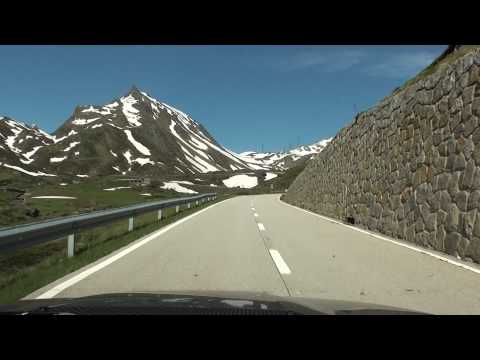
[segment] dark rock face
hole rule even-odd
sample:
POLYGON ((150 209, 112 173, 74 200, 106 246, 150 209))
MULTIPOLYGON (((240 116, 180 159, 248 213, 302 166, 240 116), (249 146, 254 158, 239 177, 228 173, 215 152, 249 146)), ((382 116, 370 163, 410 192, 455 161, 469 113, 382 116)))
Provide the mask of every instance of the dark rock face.
POLYGON ((435 72, 383 100, 373 108, 358 115, 350 125, 342 129, 320 154, 310 162, 292 184, 284 198, 289 203, 307 208, 327 216, 344 219, 345 214, 354 218, 356 225, 465 258, 480 262, 480 217, 477 212, 480 205, 480 82, 479 78, 480 48, 475 48, 452 62, 440 64, 435 72))

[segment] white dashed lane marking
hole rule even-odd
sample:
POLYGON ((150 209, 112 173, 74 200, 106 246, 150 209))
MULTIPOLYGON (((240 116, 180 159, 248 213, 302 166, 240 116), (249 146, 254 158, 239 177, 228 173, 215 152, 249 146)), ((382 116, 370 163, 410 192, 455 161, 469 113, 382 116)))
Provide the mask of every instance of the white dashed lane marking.
MULTIPOLYGON (((259 230, 264 233, 261 236, 270 255, 278 271, 286 289, 290 296, 290 292, 285 281, 281 275, 288 275, 292 273, 290 269, 278 251, 274 249, 269 249, 267 243, 267 239, 268 239, 265 235, 266 229, 264 225, 256 219, 259 230)), ((254 213, 254 217, 258 219, 260 215, 256 211, 252 204, 251 208, 254 213)))
POLYGON ((273 249, 270 249, 269 251, 274 262, 279 272, 284 275, 287 274, 291 274, 291 271, 286 263, 278 251, 273 249))

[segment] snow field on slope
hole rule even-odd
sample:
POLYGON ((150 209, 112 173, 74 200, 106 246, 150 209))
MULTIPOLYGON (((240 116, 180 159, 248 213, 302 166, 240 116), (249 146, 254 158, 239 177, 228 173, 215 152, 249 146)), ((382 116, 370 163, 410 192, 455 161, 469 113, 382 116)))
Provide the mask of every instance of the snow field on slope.
POLYGON ((71 149, 81 143, 77 141, 78 142, 73 141, 75 142, 71 142, 69 146, 62 151, 67 152, 71 150, 71 149))
POLYGON ((267 181, 277 177, 278 175, 274 173, 267 173, 266 176, 265 181, 267 181))
POLYGON ((32 172, 24 169, 20 167, 10 165, 6 164, 3 164, 3 166, 11 169, 19 171, 32 176, 57 176, 53 174, 49 174, 38 171, 36 172, 32 172))
POLYGON ((72 124, 77 125, 86 125, 100 119, 100 117, 96 118, 88 119, 80 119, 74 118, 76 119, 72 121, 72 124))
POLYGON ((63 156, 65 157, 61 157, 55 158, 57 157, 51 158, 50 159, 50 163, 55 163, 65 161, 63 160, 67 159, 67 156, 63 156))
POLYGON ((135 114, 138 114, 139 112, 140 111, 133 107, 133 103, 134 104, 138 102, 133 96, 129 95, 128 97, 124 97, 120 99, 121 102, 123 106, 122 107, 122 111, 126 118, 129 123, 137 127, 143 125, 138 121, 140 118, 140 116, 135 114))
POLYGON ((161 187, 162 189, 173 190, 177 192, 186 193, 196 194, 199 193, 195 191, 184 187, 175 182, 164 182, 164 185, 161 187))
POLYGON ((231 177, 222 181, 228 188, 238 187, 243 188, 251 188, 255 187, 258 183, 258 180, 256 176, 240 175, 235 175, 231 177))
POLYGON ((138 151, 144 155, 149 156, 151 156, 151 153, 149 149, 145 146, 136 140, 134 138, 130 130, 124 130, 124 131, 127 136, 127 138, 138 151))

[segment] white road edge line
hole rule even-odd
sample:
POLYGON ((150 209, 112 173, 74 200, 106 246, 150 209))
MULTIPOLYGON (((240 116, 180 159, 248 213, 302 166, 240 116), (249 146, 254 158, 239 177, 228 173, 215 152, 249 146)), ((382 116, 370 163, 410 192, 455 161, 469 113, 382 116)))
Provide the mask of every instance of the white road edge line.
POLYGON ((276 266, 279 272, 284 275, 287 274, 291 274, 291 270, 290 269, 278 251, 273 249, 269 249, 269 251, 276 266))
POLYGON ((440 260, 448 263, 471 271, 475 273, 480 274, 480 268, 473 267, 438 254, 430 252, 430 251, 406 244, 402 242, 391 239, 365 230, 354 227, 324 216, 315 213, 295 206, 284 202, 277 198, 278 201, 283 204, 317 217, 319 217, 323 219, 343 226, 359 232, 364 233, 376 238, 404 247, 417 252, 425 254, 440 260))
POLYGON ((144 245, 177 226, 206 211, 232 198, 224 200, 192 214, 152 233, 142 240, 133 244, 116 254, 112 256, 107 255, 108 258, 101 262, 91 267, 69 279, 55 286, 47 291, 36 297, 36 299, 48 299, 57 295, 61 292, 91 275, 95 273, 144 245))
POLYGON ((254 213, 254 217, 258 217, 259 215, 256 213, 254 213))
POLYGON ((261 231, 266 231, 266 230, 265 226, 261 223, 257 223, 258 227, 261 231))

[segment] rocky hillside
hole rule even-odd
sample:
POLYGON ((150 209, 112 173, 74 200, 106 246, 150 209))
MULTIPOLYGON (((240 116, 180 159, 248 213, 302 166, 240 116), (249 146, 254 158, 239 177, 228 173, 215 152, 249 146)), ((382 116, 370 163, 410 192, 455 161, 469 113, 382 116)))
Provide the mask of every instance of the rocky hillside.
POLYGON ((372 108, 358 115, 350 125, 342 129, 322 152, 306 166, 305 170, 297 177, 283 197, 285 201, 325 215, 353 222, 359 226, 450 254, 468 260, 480 261, 480 46, 462 46, 443 56, 401 88, 372 108))
POLYGON ((35 127, 32 127, 24 123, 16 121, 7 117, 0 117, 0 165, 7 169, 14 171, 18 171, 22 173, 35 176, 42 175, 48 175, 37 169, 32 169, 30 166, 34 160, 35 155, 41 149, 55 143, 55 138, 35 127))

